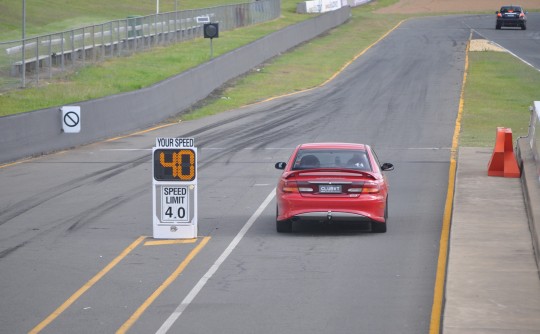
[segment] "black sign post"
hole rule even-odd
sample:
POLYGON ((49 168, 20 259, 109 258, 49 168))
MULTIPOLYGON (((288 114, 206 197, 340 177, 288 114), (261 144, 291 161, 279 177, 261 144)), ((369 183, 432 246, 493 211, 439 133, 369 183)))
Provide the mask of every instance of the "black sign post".
POLYGON ((208 23, 203 25, 204 38, 210 38, 210 57, 212 60, 213 56, 213 38, 218 38, 219 36, 219 24, 217 23, 208 23))

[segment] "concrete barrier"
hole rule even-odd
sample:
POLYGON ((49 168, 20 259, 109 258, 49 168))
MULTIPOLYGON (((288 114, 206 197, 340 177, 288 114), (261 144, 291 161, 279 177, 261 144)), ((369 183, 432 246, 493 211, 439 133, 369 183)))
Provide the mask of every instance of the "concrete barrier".
POLYGON ((535 101, 533 109, 531 113, 531 118, 529 132, 528 136, 519 138, 517 144, 516 150, 519 164, 521 169, 521 179, 526 208, 529 222, 529 226, 531 233, 532 241, 538 268, 540 268, 540 175, 540 101, 535 101))
POLYGON ((338 10, 326 13, 273 33, 247 45, 216 58, 197 67, 144 89, 73 104, 81 108, 80 122, 81 132, 76 134, 67 134, 62 132, 61 106, 0 118, 0 163, 43 154, 74 147, 154 125, 170 117, 181 113, 197 102, 203 99, 226 82, 243 74, 261 63, 346 22, 351 16, 350 7, 343 7, 338 10))

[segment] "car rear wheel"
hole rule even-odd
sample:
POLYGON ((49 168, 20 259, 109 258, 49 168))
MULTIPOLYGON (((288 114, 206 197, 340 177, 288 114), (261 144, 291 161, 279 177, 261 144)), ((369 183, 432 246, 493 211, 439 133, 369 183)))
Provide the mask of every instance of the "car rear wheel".
POLYGON ((276 205, 276 228, 277 232, 282 233, 288 233, 292 232, 292 221, 288 220, 282 220, 284 221, 277 220, 278 213, 278 209, 276 205))
POLYGON ((387 199, 385 207, 385 210, 384 215, 385 221, 384 223, 374 222, 371 223, 372 232, 377 233, 385 233, 387 230, 387 223, 386 223, 388 219, 388 199, 387 199))
POLYGON ((496 24, 496 29, 499 30, 501 29, 501 25, 500 24, 496 24))
POLYGON ((386 223, 372 222, 371 227, 372 225, 372 232, 377 233, 384 233, 388 230, 387 229, 386 223))
POLYGON ((526 24, 523 24, 521 27, 522 30, 526 30, 526 24))
POLYGON ((289 220, 280 221, 276 220, 276 226, 277 232, 282 233, 291 233, 292 231, 292 222, 289 220))

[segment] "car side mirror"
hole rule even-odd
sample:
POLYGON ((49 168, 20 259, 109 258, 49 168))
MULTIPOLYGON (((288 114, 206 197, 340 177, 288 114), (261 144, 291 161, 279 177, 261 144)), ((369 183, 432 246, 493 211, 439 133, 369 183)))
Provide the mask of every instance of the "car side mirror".
POLYGON ((394 170, 394 165, 390 163, 384 163, 381 165, 381 169, 384 171, 390 171, 394 170))
POLYGON ((278 162, 275 164, 275 168, 277 169, 284 170, 287 164, 284 162, 278 162))
POLYGON ((499 14, 499 11, 496 11, 495 14, 499 14))

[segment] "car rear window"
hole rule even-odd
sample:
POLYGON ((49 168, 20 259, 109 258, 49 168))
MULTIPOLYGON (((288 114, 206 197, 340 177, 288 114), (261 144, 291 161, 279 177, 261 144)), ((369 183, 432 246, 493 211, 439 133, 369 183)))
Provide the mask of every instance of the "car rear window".
POLYGON ((503 6, 500 11, 501 13, 512 12, 520 12, 522 11, 521 7, 513 6, 503 6))
POLYGON ((372 171, 371 165, 368 158, 367 152, 363 150, 329 149, 313 150, 299 150, 294 160, 293 170, 299 170, 317 168, 344 168, 361 170, 366 171, 372 171))

